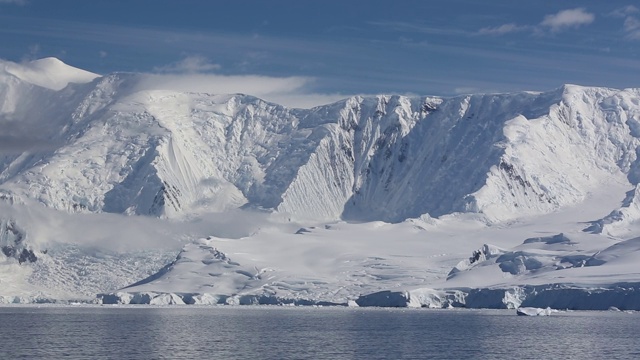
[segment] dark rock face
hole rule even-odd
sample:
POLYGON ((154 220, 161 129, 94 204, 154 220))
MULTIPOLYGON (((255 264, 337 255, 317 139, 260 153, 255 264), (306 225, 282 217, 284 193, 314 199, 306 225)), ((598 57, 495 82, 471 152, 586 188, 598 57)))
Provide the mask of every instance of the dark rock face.
POLYGON ((32 263, 37 261, 37 258, 33 251, 29 249, 24 248, 20 254, 18 258, 19 263, 21 264, 28 261, 28 262, 32 262, 32 263))
POLYGON ((33 251, 27 247, 26 242, 25 244, 26 235, 25 231, 21 230, 13 220, 10 220, 0 223, 0 249, 5 256, 9 258, 14 258, 18 260, 20 264, 28 262, 32 263, 37 261, 37 257, 33 251))
POLYGON ((2 246, 1 249, 3 253, 6 257, 10 257, 18 259, 20 264, 27 262, 32 262, 30 263, 36 262, 38 258, 32 250, 24 248, 20 251, 15 247, 11 246, 2 246))

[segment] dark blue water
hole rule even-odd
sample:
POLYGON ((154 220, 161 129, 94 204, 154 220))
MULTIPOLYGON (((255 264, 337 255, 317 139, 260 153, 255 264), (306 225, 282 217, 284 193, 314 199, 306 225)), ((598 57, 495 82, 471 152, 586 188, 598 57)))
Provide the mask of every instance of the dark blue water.
POLYGON ((640 314, 609 312, 579 312, 559 313, 549 317, 517 317, 514 311, 348 309, 344 308, 214 307, 159 307, 0 307, 0 359, 35 358, 60 359, 312 359, 461 359, 468 358, 557 359, 561 358, 602 359, 640 358, 640 314))

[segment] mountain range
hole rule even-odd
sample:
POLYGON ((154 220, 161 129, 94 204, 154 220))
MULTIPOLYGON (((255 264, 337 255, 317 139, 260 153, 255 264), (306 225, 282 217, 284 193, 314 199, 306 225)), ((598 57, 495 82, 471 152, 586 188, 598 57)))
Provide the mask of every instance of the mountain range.
MULTIPOLYGON (((548 290, 550 297, 539 296, 534 305, 549 302, 556 288, 576 289, 575 299, 594 287, 616 290, 623 283, 634 290, 640 281, 632 263, 640 259, 637 246, 639 210, 640 89, 614 89, 568 85, 546 92, 464 95, 450 98, 394 95, 357 96, 309 109, 292 109, 245 94, 213 94, 147 86, 149 74, 115 73, 102 76, 72 67, 52 57, 26 63, 0 62, 0 256, 0 282, 12 285, 0 290, 0 297, 9 302, 49 301, 94 298, 101 302, 184 303, 309 303, 442 306, 517 306, 548 290), (484 303, 472 300, 473 296, 499 299, 484 303)), ((582 307, 618 306, 608 296, 582 307)))

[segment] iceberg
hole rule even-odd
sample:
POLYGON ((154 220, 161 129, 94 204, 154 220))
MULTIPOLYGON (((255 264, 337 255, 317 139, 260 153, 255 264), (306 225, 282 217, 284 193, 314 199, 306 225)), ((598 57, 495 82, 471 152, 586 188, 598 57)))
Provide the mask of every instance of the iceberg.
POLYGON ((546 309, 539 308, 526 307, 522 307, 515 310, 518 316, 549 316, 552 314, 553 310, 550 308, 544 308, 546 309))

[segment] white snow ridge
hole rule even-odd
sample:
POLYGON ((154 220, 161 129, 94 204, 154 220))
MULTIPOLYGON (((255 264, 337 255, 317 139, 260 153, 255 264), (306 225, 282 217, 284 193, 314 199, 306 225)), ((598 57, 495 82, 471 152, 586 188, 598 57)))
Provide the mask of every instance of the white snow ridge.
POLYGON ((117 73, 99 76, 49 58, 23 64, 0 61, 0 291, 0 302, 93 301, 103 303, 187 304, 265 304, 524 308, 640 310, 640 245, 640 212, 638 202, 640 126, 640 89, 621 90, 567 85, 549 92, 475 95, 446 98, 387 95, 355 97, 310 109, 292 109, 241 94, 208 94, 169 88, 149 89, 146 74, 117 73))

